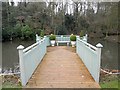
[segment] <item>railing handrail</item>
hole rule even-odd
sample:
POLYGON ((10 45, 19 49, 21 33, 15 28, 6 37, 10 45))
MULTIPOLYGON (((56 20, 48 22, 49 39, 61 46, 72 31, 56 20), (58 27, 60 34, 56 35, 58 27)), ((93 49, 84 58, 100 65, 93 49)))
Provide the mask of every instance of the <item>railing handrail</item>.
POLYGON ((97 51, 97 48, 94 46, 82 40, 81 40, 78 38, 79 41, 83 43, 87 46, 91 48, 92 50, 97 51))
POLYGON ((70 37, 56 37, 56 41, 70 41, 70 37))
POLYGON ((28 51, 36 46, 40 43, 46 39, 44 38, 39 41, 31 45, 23 50, 23 54, 24 53, 28 51))
POLYGON ((24 53, 28 51, 33 48, 39 44, 39 42, 37 42, 28 47, 23 50, 23 54, 24 53))

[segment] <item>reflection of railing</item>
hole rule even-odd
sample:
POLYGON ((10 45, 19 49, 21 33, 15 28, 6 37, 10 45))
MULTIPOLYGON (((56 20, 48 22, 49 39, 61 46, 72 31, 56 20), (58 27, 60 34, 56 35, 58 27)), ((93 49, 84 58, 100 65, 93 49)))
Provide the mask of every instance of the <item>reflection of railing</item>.
POLYGON ((46 40, 47 40, 45 36, 44 38, 38 41, 34 44, 30 46, 25 49, 24 50, 24 46, 21 45, 16 48, 19 50, 19 56, 20 68, 21 78, 22 84, 24 87, 34 72, 38 65, 40 63, 44 56, 46 52, 46 48, 47 44, 46 46, 46 40))
POLYGON ((82 60, 86 66, 88 70, 89 71, 96 82, 99 82, 100 68, 101 53, 101 47, 104 47, 100 44, 95 45, 98 47, 93 46, 90 44, 84 41, 79 39, 78 37, 77 39, 77 46, 76 44, 77 48, 76 46, 76 51, 79 56, 82 60))

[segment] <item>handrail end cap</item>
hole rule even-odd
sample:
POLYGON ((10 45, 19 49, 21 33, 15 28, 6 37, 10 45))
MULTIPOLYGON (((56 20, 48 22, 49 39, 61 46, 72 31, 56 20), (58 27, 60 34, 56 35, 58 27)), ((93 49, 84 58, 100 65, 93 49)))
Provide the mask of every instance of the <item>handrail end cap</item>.
POLYGON ((99 43, 95 46, 98 48, 102 48, 104 46, 100 43, 99 43))
POLYGON ((16 48, 19 50, 25 49, 24 48, 24 46, 22 45, 20 45, 16 48))

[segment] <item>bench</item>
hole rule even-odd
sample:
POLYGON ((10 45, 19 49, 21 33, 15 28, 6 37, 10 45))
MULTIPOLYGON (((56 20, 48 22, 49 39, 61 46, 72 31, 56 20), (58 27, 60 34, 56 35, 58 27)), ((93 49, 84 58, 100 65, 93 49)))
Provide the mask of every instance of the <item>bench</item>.
POLYGON ((67 43, 67 46, 69 46, 70 41, 70 37, 66 37, 60 36, 61 37, 56 37, 56 42, 58 47, 59 43, 67 43))

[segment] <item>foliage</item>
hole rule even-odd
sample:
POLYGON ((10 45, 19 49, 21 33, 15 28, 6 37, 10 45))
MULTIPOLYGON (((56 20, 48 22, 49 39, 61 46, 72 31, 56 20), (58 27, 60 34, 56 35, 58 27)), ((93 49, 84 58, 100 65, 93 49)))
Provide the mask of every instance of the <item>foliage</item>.
POLYGON ((60 35, 66 35, 67 34, 67 30, 65 26, 66 25, 58 25, 57 28, 57 32, 58 30, 57 34, 60 35))
POLYGON ((22 32, 21 31, 22 27, 19 23, 17 24, 16 25, 14 28, 15 35, 18 37, 22 37, 22 32))
POLYGON ((23 26, 21 30, 22 32, 22 37, 29 38, 32 36, 32 32, 31 28, 27 25, 23 26))
POLYGON ((32 37, 36 34, 42 35, 40 33, 42 28, 44 31, 45 36, 46 34, 49 35, 50 33, 59 34, 68 34, 68 35, 72 33, 75 34, 79 34, 81 30, 85 30, 89 34, 92 32, 99 32, 105 35, 108 35, 114 32, 114 34, 119 34, 118 29, 118 2, 79 2, 81 1, 74 2, 74 1, 70 4, 56 1, 54 2, 48 2, 48 4, 45 3, 47 2, 23 2, 19 2, 17 6, 14 6, 14 3, 11 2, 12 5, 11 5, 7 2, 2 2, 2 29, 3 33, 2 36, 3 40, 10 40, 10 38, 23 37, 24 39, 29 38, 34 38, 32 37), (23 31, 24 25, 28 25, 29 26, 31 30, 23 31), (71 9, 67 8, 69 7, 73 7, 71 9), (94 8, 95 6, 96 8, 96 9, 94 8))
POLYGON ((55 40, 56 38, 56 36, 52 34, 51 34, 49 38, 51 40, 55 40))
POLYGON ((74 16, 67 14, 65 16, 65 25, 67 29, 67 30, 72 31, 73 31, 75 25, 75 21, 74 23, 75 19, 74 16))
POLYGON ((87 20, 82 17, 81 18, 81 19, 80 23, 84 30, 85 27, 87 29, 89 26, 88 22, 87 21, 87 20))
POLYGON ((70 38, 71 41, 76 41, 76 35, 71 35, 70 38))
POLYGON ((80 35, 80 37, 83 37, 85 34, 83 30, 81 30, 80 35))
POLYGON ((43 37, 44 37, 44 30, 41 30, 40 36, 43 37))

